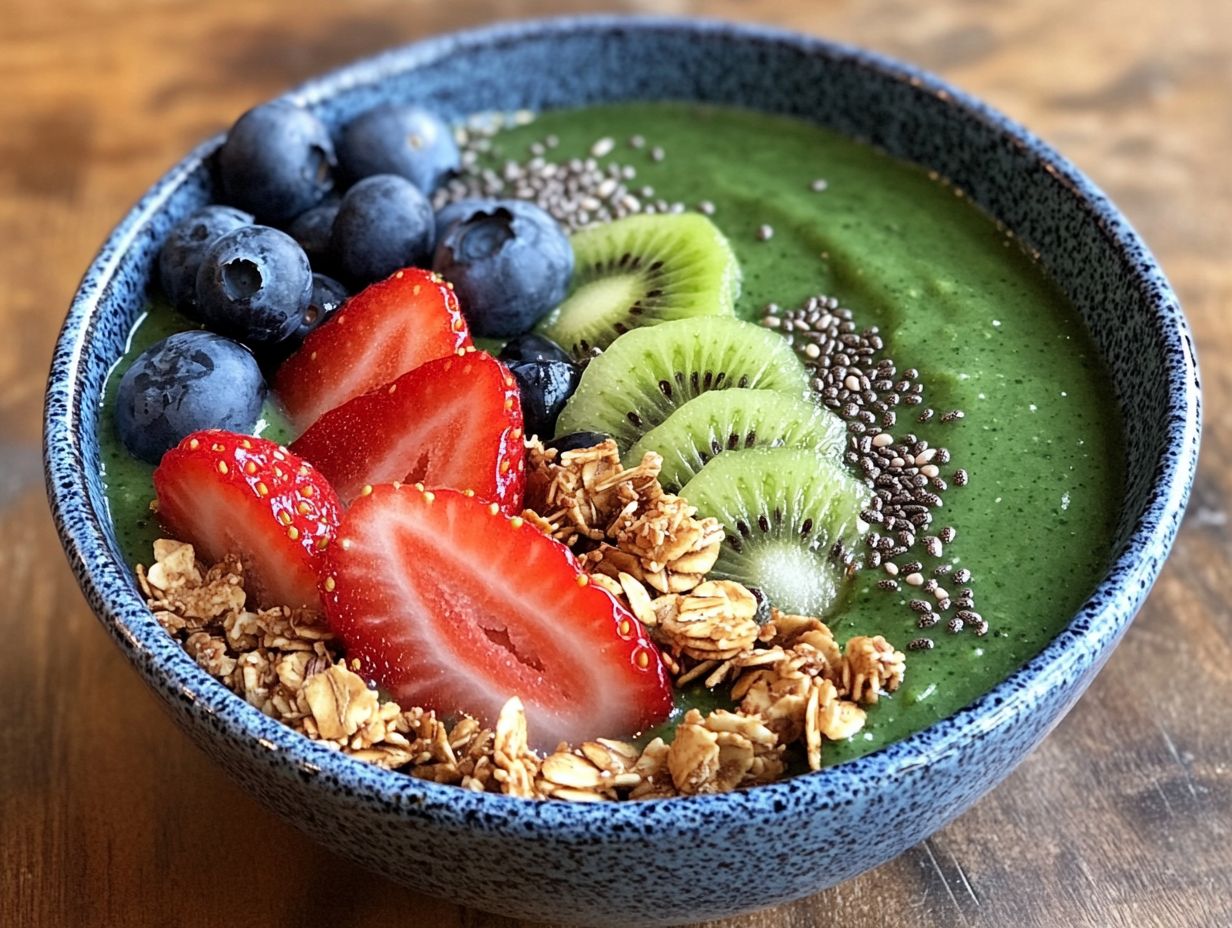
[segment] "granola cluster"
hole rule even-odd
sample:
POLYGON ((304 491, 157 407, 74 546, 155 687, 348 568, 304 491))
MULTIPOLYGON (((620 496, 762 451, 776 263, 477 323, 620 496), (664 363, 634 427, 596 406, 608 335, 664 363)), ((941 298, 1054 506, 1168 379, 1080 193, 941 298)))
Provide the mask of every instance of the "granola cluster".
POLYGON ((523 515, 581 555, 588 570, 617 580, 623 572, 661 594, 684 593, 699 585, 718 559, 724 532, 715 518, 697 519, 696 510, 680 497, 664 492, 657 478, 663 461, 659 455, 649 451, 635 467, 624 468, 615 442, 609 439, 596 446, 562 452, 544 448, 536 439, 528 443, 527 510, 523 515))
POLYGON ((864 728, 865 712, 861 705, 876 703, 881 691, 892 692, 902 681, 905 665, 902 653, 894 650, 882 637, 854 636, 841 652, 829 628, 816 618, 783 614, 775 610, 767 629, 770 633, 770 647, 749 652, 716 669, 709 679, 720 680, 734 670, 737 674, 731 690, 733 699, 739 700, 739 712, 760 718, 785 742, 804 741, 809 769, 820 769, 823 742, 848 739, 864 728), (873 676, 866 676, 868 654, 887 655, 886 663, 877 662, 878 672, 873 676), (860 681, 854 689, 851 681, 860 681))
POLYGON ((340 648, 321 616, 310 610, 279 608, 252 611, 246 609, 243 564, 233 555, 202 571, 191 545, 163 539, 154 544, 154 563, 148 570, 137 566, 138 583, 156 619, 168 633, 179 640, 201 667, 262 712, 307 735, 367 761, 394 769, 442 754, 435 718, 418 710, 403 712, 395 703, 385 702, 340 660, 340 648))
POLYGON ((635 467, 622 467, 614 442, 561 454, 530 442, 526 519, 573 549, 590 572, 593 582, 627 605, 660 645, 678 686, 701 679, 708 688, 730 685, 734 711, 686 712, 669 743, 658 737, 643 746, 602 737, 544 755, 529 748, 526 712, 517 695, 507 701, 491 729, 470 716, 448 721, 427 710, 383 700, 347 662, 323 618, 308 609, 247 610, 243 564, 233 556, 203 570, 190 545, 163 539, 155 544, 153 566, 137 569, 139 585, 158 621, 202 667, 255 707, 303 734, 367 762, 437 782, 528 798, 591 801, 658 798, 719 792, 773 781, 786 773, 788 745, 802 744, 810 769, 820 769, 824 742, 850 738, 865 725, 865 707, 900 686, 905 670, 904 656, 881 637, 853 636, 842 649, 827 626, 817 618, 766 610, 753 592, 735 581, 705 578, 717 558, 724 531, 714 519, 700 519, 684 499, 664 492, 657 479, 662 459, 650 453, 635 467))

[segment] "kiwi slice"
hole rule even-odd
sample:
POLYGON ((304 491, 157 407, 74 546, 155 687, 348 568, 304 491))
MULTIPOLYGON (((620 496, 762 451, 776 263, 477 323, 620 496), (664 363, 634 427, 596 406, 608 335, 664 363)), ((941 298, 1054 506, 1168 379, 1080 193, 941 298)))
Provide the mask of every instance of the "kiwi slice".
POLYGON ((859 517, 871 490, 838 462, 811 449, 759 448, 721 453, 708 462, 679 493, 704 516, 713 516, 722 523, 727 533, 711 576, 735 580, 762 591, 773 605, 786 612, 823 617, 837 602, 848 574, 847 566, 866 527, 859 517))
POLYGON ((803 398, 808 389, 808 374, 786 340, 772 330, 728 316, 701 316, 635 329, 617 338, 608 349, 587 364, 577 388, 560 414, 556 432, 597 431, 612 435, 623 452, 645 432, 664 422, 674 410, 704 392, 730 388, 773 390, 803 398))
POLYGON ((538 324, 537 330, 580 357, 595 348, 604 349, 620 335, 636 327, 700 315, 731 315, 740 289, 740 269, 730 245, 714 224, 700 214, 680 214, 633 216, 581 230, 570 237, 575 260, 570 292, 563 303, 538 324))
POLYGON ((846 426, 836 415, 805 398, 767 390, 729 389, 704 393, 679 407, 663 423, 647 432, 625 455, 625 463, 630 466, 639 462, 647 451, 657 452, 664 459, 659 481, 673 492, 686 484, 709 460, 723 451, 761 447, 800 447, 837 458, 845 447, 846 426))

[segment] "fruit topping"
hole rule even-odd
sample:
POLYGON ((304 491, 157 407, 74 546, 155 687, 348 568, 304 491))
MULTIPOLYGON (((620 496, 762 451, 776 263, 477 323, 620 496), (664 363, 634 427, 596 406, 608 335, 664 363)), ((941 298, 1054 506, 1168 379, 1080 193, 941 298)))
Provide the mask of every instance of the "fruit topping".
POLYGON ((292 446, 292 450, 313 463, 328 479, 344 502, 359 496, 366 485, 394 482, 421 482, 430 488, 447 487, 473 491, 479 499, 498 502, 510 514, 521 511, 524 476, 524 451, 522 411, 515 382, 504 366, 487 354, 469 348, 461 357, 452 355, 426 363, 386 385, 359 396, 321 416, 292 446))
POLYGON ((502 200, 487 208, 464 212, 450 225, 436 247, 433 267, 454 285, 471 328, 478 336, 502 338, 524 333, 564 298, 572 272, 574 260, 568 237, 552 217, 534 205, 519 200, 502 200))
POLYGON ((290 341, 296 344, 301 343, 310 333, 330 319, 338 311, 349 296, 347 288, 335 279, 319 273, 314 273, 312 295, 309 305, 302 316, 300 324, 290 337, 290 341))
POLYGON ((313 273, 312 296, 301 317, 300 324, 287 339, 262 351, 260 359, 264 370, 273 370, 295 351, 310 333, 331 318, 338 311, 349 296, 347 288, 335 279, 319 273, 313 273))
POLYGON ((341 200, 331 198, 325 202, 313 207, 297 216, 285 229, 300 245, 307 255, 314 270, 319 271, 334 271, 333 258, 330 248, 330 239, 334 220, 338 212, 341 200))
POLYGON ((802 447, 838 458, 844 450, 847 428, 841 419, 808 399, 770 390, 730 389, 704 393, 679 407, 663 423, 646 433, 624 456, 625 463, 631 465, 641 460, 648 450, 659 454, 663 460, 660 480, 666 488, 677 492, 712 458, 723 451, 764 447, 802 447))
POLYGON ((253 223, 254 219, 250 214, 227 206, 211 205, 198 210, 177 224, 168 235, 159 253, 158 268, 160 282, 165 295, 176 308, 191 314, 196 300, 196 286, 197 274, 203 258, 210 246, 225 234, 253 223))
POLYGON ((440 183, 459 168, 460 154, 451 129, 435 114, 421 107, 410 105, 391 105, 371 109, 354 118, 344 127, 338 148, 338 157, 344 171, 353 180, 380 174, 396 174, 408 180, 426 195, 430 195, 440 183))
POLYGON ((452 490, 422 491, 411 485, 385 486, 357 499, 344 518, 337 541, 327 551, 322 585, 327 619, 345 643, 349 660, 358 660, 364 676, 375 680, 400 702, 448 713, 464 712, 491 724, 509 696, 520 696, 537 746, 549 748, 559 742, 632 734, 665 719, 672 706, 671 688, 662 660, 638 621, 606 592, 590 582, 573 555, 521 517, 504 517, 496 506, 452 490))
POLYGON ((381 174, 368 177, 355 184, 344 196, 332 226, 330 249, 340 273, 349 282, 361 286, 384 278, 403 267, 424 265, 429 261, 434 238, 434 217, 430 203, 416 186, 404 178, 393 174, 381 174))
POLYGON ((341 507, 331 487, 312 466, 271 441, 220 430, 195 431, 165 455, 153 475, 159 519, 173 537, 191 543, 202 558, 217 562, 229 554, 238 554, 246 569, 246 587, 258 606, 320 607, 317 579, 324 553, 334 537, 341 507))
POLYGON ((287 221, 321 202, 333 187, 333 171, 336 159, 329 133, 324 124, 307 109, 287 101, 275 101, 255 107, 243 114, 231 128, 217 155, 217 166, 224 198, 227 203, 255 214, 259 221, 279 224, 287 221))
POLYGON ((545 438, 554 434, 558 416, 565 403, 576 387, 581 374, 580 368, 568 361, 548 360, 511 362, 509 368, 517 380, 521 395, 526 435, 545 438))
POLYGON ((759 448, 721 453, 708 462, 680 492, 701 514, 719 519, 726 535, 711 576, 738 581, 765 594, 776 608, 789 612, 823 617, 838 600, 864 526, 859 517, 869 495, 868 487, 832 458, 805 448, 759 448))
POLYGON ((450 201, 439 208, 435 214, 435 243, 439 244, 448 230, 456 223, 479 212, 492 210, 498 207, 501 201, 490 198, 466 198, 461 200, 450 201))
POLYGON ((132 455, 154 465, 185 436, 207 427, 250 433, 256 424, 267 392, 258 364, 248 349, 228 339, 203 331, 186 331, 169 336, 148 348, 137 357, 121 379, 116 402, 116 429, 121 440, 132 455))
POLYGON ((580 357, 594 348, 604 348, 623 333, 637 327, 699 315, 731 315, 740 289, 740 268, 728 242, 710 220, 696 214, 634 216, 576 231, 571 239, 577 265, 569 297, 539 325, 539 330, 580 357))
POLYGON ((303 430, 326 412, 352 398, 387 383, 430 360, 454 354, 472 342, 452 289, 437 275, 417 269, 405 269, 351 297, 332 319, 309 334, 301 348, 280 367, 274 384, 294 424, 303 430))
POLYGON ((542 335, 532 332, 516 336, 508 340, 500 350, 498 357, 505 362, 528 361, 573 361, 572 356, 559 345, 542 335))
POLYGON ((582 431, 561 435, 554 439, 545 443, 545 447, 562 453, 566 451, 591 448, 608 441, 610 437, 602 433, 582 431))
POLYGON ((312 271, 307 257, 296 241, 281 231, 266 226, 246 226, 223 235, 206 251, 198 271, 196 315, 211 329, 255 347, 277 344, 297 330, 311 301, 313 286, 312 271))
POLYGON ((590 361, 575 392, 560 415, 557 428, 562 432, 590 430, 603 431, 615 438, 624 451, 644 433, 665 421, 677 408, 706 391, 736 388, 780 391, 795 397, 805 397, 809 384, 807 374, 791 348, 776 332, 726 316, 706 316, 668 322, 649 328, 635 329, 617 339, 603 354, 590 361))

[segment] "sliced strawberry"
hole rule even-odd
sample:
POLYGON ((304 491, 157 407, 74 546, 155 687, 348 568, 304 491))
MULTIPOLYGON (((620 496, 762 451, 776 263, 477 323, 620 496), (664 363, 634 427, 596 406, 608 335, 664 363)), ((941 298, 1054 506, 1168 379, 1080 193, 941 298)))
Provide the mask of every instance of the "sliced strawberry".
POLYGON ((240 555, 245 567, 247 591, 257 606, 308 606, 319 610, 318 574, 325 550, 335 535, 342 507, 331 487, 313 467, 277 444, 264 439, 213 429, 192 433, 164 455, 153 475, 160 521, 174 538, 191 543, 204 560, 218 561, 231 552, 240 555))
POLYGON ((303 431, 324 413, 350 399, 386 383, 428 361, 453 354, 471 344, 470 334, 451 286, 430 271, 408 268, 372 285, 348 300, 332 319, 309 334, 300 348, 280 366, 274 384, 294 424, 303 431))
POLYGON ((453 490, 426 491, 411 485, 382 485, 356 500, 344 517, 336 543, 328 548, 322 586, 327 619, 346 644, 348 659, 359 659, 365 676, 375 679, 405 706, 422 706, 446 714, 464 712, 492 725, 503 703, 516 694, 525 704, 533 743, 549 749, 562 740, 576 742, 598 736, 627 737, 666 718, 672 707, 671 685, 660 657, 638 621, 606 592, 590 582, 569 550, 520 518, 502 515, 498 507, 453 490))
POLYGON ((426 486, 473 490, 480 499, 498 502, 510 515, 521 511, 525 464, 521 405, 517 383, 501 363, 488 354, 467 347, 463 355, 432 360, 377 390, 366 393, 323 415, 290 447, 324 473, 344 503, 359 495, 365 485, 398 482, 423 482, 426 486))

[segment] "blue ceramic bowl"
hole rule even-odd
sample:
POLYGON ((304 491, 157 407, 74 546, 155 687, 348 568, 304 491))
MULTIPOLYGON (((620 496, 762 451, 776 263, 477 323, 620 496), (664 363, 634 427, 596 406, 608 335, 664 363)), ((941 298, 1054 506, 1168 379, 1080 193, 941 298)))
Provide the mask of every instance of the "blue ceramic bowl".
POLYGON ((118 645, 189 735, 261 800, 326 845, 410 887, 472 906, 526 918, 614 925, 661 924, 723 916, 808 895, 881 863, 943 826, 1009 773, 1080 696, 1143 602, 1174 539, 1191 484, 1198 449, 1200 390, 1191 336, 1168 283, 1139 237, 1093 184, 1023 128, 927 74, 866 52, 765 28, 696 21, 588 18, 505 25, 428 40, 350 66, 290 93, 334 125, 377 103, 424 100, 451 118, 482 110, 541 109, 629 99, 687 99, 739 105, 816 121, 943 174, 1028 243, 1081 311, 1111 369, 1126 423, 1128 474, 1113 560, 1099 587, 1061 634, 1025 667, 957 715, 869 756, 814 774, 730 795, 599 806, 524 801, 439 786, 349 760, 268 719, 203 673, 153 620, 121 558, 105 508, 96 435, 103 382, 146 298, 159 243, 172 224, 211 198, 204 161, 220 140, 204 143, 155 184, 118 226, 84 276, 55 351, 46 400, 45 446, 48 493, 63 545, 88 601, 118 645))

